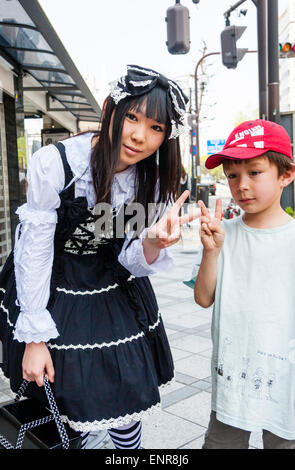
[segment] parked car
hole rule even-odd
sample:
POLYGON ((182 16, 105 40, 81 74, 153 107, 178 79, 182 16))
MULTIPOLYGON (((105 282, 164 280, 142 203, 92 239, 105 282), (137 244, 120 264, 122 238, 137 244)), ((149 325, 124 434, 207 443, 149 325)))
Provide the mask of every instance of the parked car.
POLYGON ((200 180, 200 184, 203 185, 208 185, 209 187, 209 191, 211 195, 215 195, 216 193, 216 185, 214 180, 212 176, 210 175, 202 175, 200 180))

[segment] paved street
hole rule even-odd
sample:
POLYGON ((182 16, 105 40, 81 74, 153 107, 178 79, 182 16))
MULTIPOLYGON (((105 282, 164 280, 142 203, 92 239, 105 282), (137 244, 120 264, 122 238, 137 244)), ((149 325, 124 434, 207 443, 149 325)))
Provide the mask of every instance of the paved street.
MULTIPOLYGON (((212 308, 204 309, 196 305, 193 299, 193 291, 181 282, 189 279, 196 255, 200 247, 200 241, 198 233, 199 224, 197 220, 190 228, 183 228, 183 239, 175 246, 171 248, 175 261, 175 270, 170 272, 164 272, 151 277, 151 281, 155 290, 169 340, 175 364, 175 380, 172 384, 162 391, 162 411, 143 420, 143 447, 147 449, 201 449, 210 413, 211 390, 210 361, 212 346, 210 335, 210 327, 212 308)), ((6 401, 10 399, 8 386, 0 381, 0 401, 6 401)), ((252 448, 261 448, 261 437, 257 433, 252 435, 250 443, 252 448)), ((99 447, 104 448, 114 448, 107 435, 99 447)), ((215 206, 214 197, 210 198, 211 212, 215 206)), ((220 196, 218 190, 216 198, 220 196)))

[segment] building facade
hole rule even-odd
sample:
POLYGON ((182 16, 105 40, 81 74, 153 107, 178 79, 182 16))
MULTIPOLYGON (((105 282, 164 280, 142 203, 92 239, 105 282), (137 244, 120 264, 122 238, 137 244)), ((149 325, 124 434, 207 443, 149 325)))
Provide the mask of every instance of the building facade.
MULTIPOLYGON (((295 57, 284 58, 280 58, 279 62, 280 72, 280 110, 284 113, 291 111, 295 111, 295 57)), ((295 0, 288 0, 286 3, 285 8, 279 18, 279 42, 283 44, 286 42, 295 43, 295 0)))
POLYGON ((14 236, 18 218, 15 212, 18 206, 26 202, 26 173, 30 155, 41 146, 56 142, 83 129, 97 129, 99 125, 101 109, 57 35, 37 0, 0 0, 0 270, 14 244, 14 236))

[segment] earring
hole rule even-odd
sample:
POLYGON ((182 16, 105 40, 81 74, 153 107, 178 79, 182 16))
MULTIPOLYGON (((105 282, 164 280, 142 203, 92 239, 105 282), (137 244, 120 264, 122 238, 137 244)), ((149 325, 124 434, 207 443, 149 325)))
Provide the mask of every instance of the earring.
POLYGON ((159 165, 159 147, 156 152, 156 163, 158 167, 159 165))

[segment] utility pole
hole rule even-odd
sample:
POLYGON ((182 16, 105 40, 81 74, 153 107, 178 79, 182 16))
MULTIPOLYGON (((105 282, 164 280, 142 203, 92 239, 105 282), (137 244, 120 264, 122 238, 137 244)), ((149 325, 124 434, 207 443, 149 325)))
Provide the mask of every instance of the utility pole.
MULTIPOLYGON (((195 175, 194 170, 194 160, 193 145, 194 143, 193 134, 195 131, 195 127, 196 126, 192 125, 190 131, 190 139, 191 157, 191 188, 192 186, 193 188, 195 175)), ((190 88, 190 99, 189 112, 191 116, 192 114, 192 88, 190 88)))
MULTIPOLYGON (((200 65, 203 61, 206 58, 213 55, 219 55, 222 53, 218 52, 213 52, 203 55, 197 63, 195 69, 195 101, 196 123, 196 154, 195 158, 196 172, 196 188, 198 187, 197 185, 200 181, 201 172, 200 171, 200 159, 199 138, 199 117, 200 112, 198 104, 198 69, 200 65)), ((197 193, 196 196, 197 198, 197 193)))
POLYGON ((268 65, 267 50, 267 26, 266 22, 267 14, 267 0, 252 0, 257 8, 257 21, 258 55, 258 62, 259 84, 259 115, 260 119, 268 119, 268 91, 267 82, 268 70, 267 63, 268 65))
MULTIPOLYGON (((259 114, 260 118, 265 119, 279 123, 280 119, 279 74, 279 51, 278 28, 278 0, 252 0, 257 9, 257 25, 258 47, 258 60, 259 82, 259 114)), ((229 18, 232 11, 247 0, 241 0, 224 13, 227 27, 229 24, 229 18)))
POLYGON ((279 84, 279 51, 278 28, 278 0, 268 0, 267 17, 268 15, 268 120, 278 123, 280 123, 280 107, 279 84))

